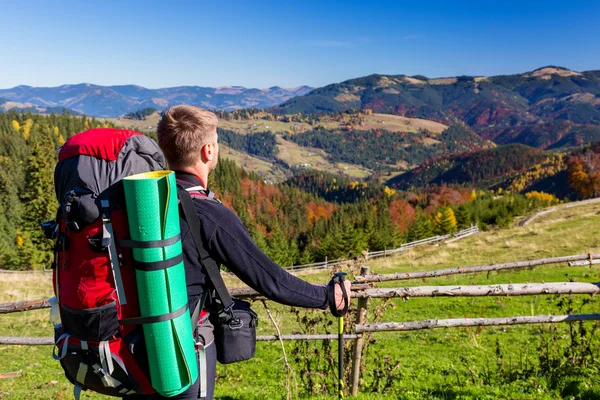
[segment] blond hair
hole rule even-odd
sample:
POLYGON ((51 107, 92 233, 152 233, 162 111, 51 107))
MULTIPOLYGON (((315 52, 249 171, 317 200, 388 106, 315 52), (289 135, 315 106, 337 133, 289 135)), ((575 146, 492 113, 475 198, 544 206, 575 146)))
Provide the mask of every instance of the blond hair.
POLYGON ((164 153, 169 164, 179 167, 187 167, 195 164, 200 156, 200 151, 204 145, 216 140, 217 131, 216 131, 218 119, 215 114, 206 110, 197 107, 185 105, 180 105, 168 109, 158 124, 157 129, 158 143, 164 153))

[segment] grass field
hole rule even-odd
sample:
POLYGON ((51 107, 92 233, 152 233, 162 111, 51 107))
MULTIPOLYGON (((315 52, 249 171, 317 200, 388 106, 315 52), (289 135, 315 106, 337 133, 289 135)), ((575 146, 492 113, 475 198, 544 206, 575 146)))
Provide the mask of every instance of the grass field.
POLYGON ((352 164, 342 163, 333 163, 328 160, 325 152, 321 149, 309 148, 300 146, 293 142, 285 140, 281 136, 277 136, 277 140, 279 152, 276 157, 286 162, 290 167, 303 167, 336 174, 339 173, 347 176, 351 178, 365 178, 371 175, 371 171, 361 166, 352 164))
MULTIPOLYGON (((219 119, 219 128, 231 130, 244 134, 249 133, 268 132, 281 133, 290 131, 299 132, 311 130, 318 126, 333 130, 340 128, 340 123, 333 121, 320 123, 314 126, 312 126, 307 123, 271 121, 260 119, 229 120, 219 119)), ((446 125, 430 120, 386 114, 376 114, 365 116, 365 122, 363 126, 356 125, 354 129, 359 130, 382 129, 394 132, 418 132, 421 130, 427 130, 433 133, 440 133, 446 129, 446 125)), ((145 120, 136 120, 121 118, 96 118, 99 120, 107 120, 125 128, 130 129, 146 131, 150 130, 154 131, 161 115, 157 112, 147 117, 145 120)))
MULTIPOLYGON (((384 129, 393 132, 418 132, 422 130, 427 130, 433 133, 442 133, 448 126, 434 121, 416 118, 410 118, 401 116, 386 114, 376 114, 365 116, 364 126, 355 125, 354 129, 359 130, 384 129)), ((340 123, 335 121, 326 122, 322 122, 312 126, 306 123, 287 123, 276 121, 268 121, 260 119, 251 119, 249 120, 234 120, 230 121, 220 120, 219 125, 221 128, 233 130, 239 133, 260 132, 270 131, 273 132, 286 132, 290 131, 299 132, 307 131, 319 127, 323 127, 331 130, 340 129, 340 123)))
MULTIPOLYGON (((479 329, 471 328, 374 334, 375 341, 365 354, 366 366, 359 399, 520 399, 599 398, 600 378, 592 378, 577 386, 588 385, 588 395, 576 397, 570 395, 569 389, 553 388, 545 378, 540 376, 517 379, 507 382, 492 379, 498 360, 497 345, 509 370, 520 371, 525 360, 535 362, 542 337, 552 331, 549 326, 529 325, 479 329), (400 362, 388 394, 368 393, 375 368, 400 362)), ((527 226, 487 232, 454 243, 421 247, 392 258, 373 260, 369 263, 373 272, 385 273, 522 260, 600 251, 600 204, 557 211, 527 226)), ((468 317, 490 317, 563 313, 557 306, 557 298, 553 296, 523 296, 519 297, 469 298, 420 298, 407 301, 395 300, 384 311, 381 321, 408 321, 435 318, 468 317)), ((71 387, 50 355, 51 347, 0 346, 2 357, 0 373, 21 371, 21 377, 0 380, 0 397, 8 399, 43 398, 70 398, 71 387)), ((284 367, 279 344, 260 342, 255 359, 238 365, 218 367, 217 399, 281 399, 286 397, 284 367)), ((600 277, 598 267, 570 267, 559 265, 508 272, 455 276, 426 280, 427 285, 482 284, 566 281, 598 282, 600 277)), ((50 279, 41 275, 4 275, 0 276, 0 302, 48 297, 51 293, 50 279)), ((23 336, 49 336, 51 328, 47 319, 47 310, 0 315, 0 335, 23 336)), ((284 333, 301 330, 288 308, 269 303, 275 318, 284 333)), ((271 334, 275 331, 259 302, 254 305, 260 316, 259 334, 271 334)), ((385 282, 382 287, 420 286, 423 281, 385 282)), ((312 282, 325 283, 328 279, 328 273, 313 273, 303 276, 312 282)), ((286 347, 298 379, 304 373, 290 355, 295 344, 286 341, 286 347)), ((567 341, 569 328, 566 324, 556 326, 559 343, 567 341)), ((574 312, 598 312, 598 300, 594 300, 574 312)), ((313 312, 311 316, 321 316, 333 321, 325 312, 313 312)), ((378 300, 371 300, 370 311, 382 303, 378 300)), ((315 357, 322 357, 319 346, 314 343, 315 357)), ((229 278, 228 285, 237 287, 241 283, 229 278)), ((96 395, 85 393, 83 398, 103 398, 96 395)), ((331 375, 327 380, 333 388, 335 378, 331 375)), ((591 322, 585 324, 588 328, 596 324, 591 322)), ((314 398, 336 398, 326 395, 314 398)), ((319 331, 334 330, 330 326, 319 331)), ((308 397, 302 391, 299 397, 308 397)))
POLYGON ((262 176, 265 181, 276 182, 280 182, 286 179, 286 175, 282 168, 268 161, 249 155, 249 154, 237 151, 221 143, 220 148, 220 157, 233 160, 237 165, 248 171, 254 172, 262 176))

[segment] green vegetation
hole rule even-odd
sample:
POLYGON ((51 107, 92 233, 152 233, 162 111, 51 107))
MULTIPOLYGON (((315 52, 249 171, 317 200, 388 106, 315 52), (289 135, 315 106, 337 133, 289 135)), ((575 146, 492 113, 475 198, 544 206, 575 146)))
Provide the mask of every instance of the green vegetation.
MULTIPOLYGON (((397 192, 376 182, 363 182, 340 179, 324 174, 313 177, 309 172, 278 186, 265 184, 257 174, 244 172, 231 161, 223 159, 210 179, 210 184, 227 206, 236 211, 259 246, 275 261, 286 266, 342 257, 349 258, 359 256, 364 249, 379 250, 396 247, 407 241, 409 229, 416 215, 421 214, 430 219, 436 230, 441 230, 434 220, 440 207, 452 207, 454 212, 460 214, 458 207, 463 207, 459 228, 478 222, 483 226, 508 224, 513 217, 547 204, 547 199, 527 198, 517 195, 495 199, 489 192, 473 197, 469 189, 455 189, 443 187, 414 194, 397 192)), ((53 186, 53 168, 56 162, 56 148, 75 132, 101 124, 96 121, 66 115, 45 117, 14 113, 0 114, 2 138, 2 188, 0 200, 7 211, 0 220, 1 241, 0 266, 10 269, 28 269, 48 267, 51 259, 51 243, 42 237, 39 222, 53 218, 56 204, 53 186)), ((265 143, 274 143, 274 135, 269 133, 242 136, 231 132, 230 141, 246 145, 246 150, 260 154, 274 150, 265 143)), ((441 228, 446 234, 452 230, 441 228)))
POLYGON ((251 155, 268 158, 274 157, 278 151, 275 133, 265 132, 243 135, 236 133, 236 132, 218 128, 219 140, 227 144, 233 149, 243 151, 251 155))
POLYGON ((372 110, 349 110, 341 112, 328 114, 280 114, 262 110, 250 108, 237 110, 231 112, 221 111, 216 111, 220 128, 233 130, 239 133, 253 133, 267 131, 278 133, 295 133, 304 132, 317 128, 322 128, 328 130, 362 130, 383 129, 393 132, 412 132, 417 133, 427 131, 434 133, 442 133, 448 126, 431 120, 413 118, 409 118, 397 115, 372 113, 372 110))
POLYGON ((522 145, 515 144, 477 151, 434 158, 403 174, 390 179, 387 184, 404 188, 415 186, 419 187, 434 184, 451 184, 470 185, 482 188, 489 188, 495 186, 503 186, 498 182, 503 182, 520 172, 524 172, 533 165, 541 162, 547 157, 546 152, 522 145))
MULTIPOLYGON (((462 328, 373 334, 368 341, 358 399, 543 399, 594 399, 599 397, 598 352, 600 339, 596 321, 578 324, 532 325, 479 328, 462 328)), ((454 243, 417 248, 395 257, 369 261, 372 271, 380 273, 403 272, 595 252, 600 252, 600 247, 595 228, 600 222, 600 205, 565 209, 536 221, 533 225, 486 232, 454 243)), ((412 321, 435 318, 488 317, 597 312, 598 299, 586 296, 522 296, 517 297, 463 298, 438 297, 388 301, 371 300, 367 321, 412 321), (373 314, 376 310, 382 314, 378 317, 373 314)), ((12 399, 43 398, 69 398, 73 386, 63 377, 60 367, 52 358, 50 346, 2 346, 3 361, 0 373, 23 371, 20 377, 0 380, 0 391, 12 399)), ((259 342, 256 356, 250 361, 230 366, 218 365, 217 399, 284 399, 286 376, 279 342, 259 342)), ((335 341, 325 345, 320 342, 286 342, 287 355, 297 377, 299 398, 335 399, 335 369, 327 364, 336 348, 335 341), (313 385, 305 384, 308 361, 313 368, 313 385)), ((597 268, 558 265, 508 272, 462 275, 417 281, 388 282, 378 285, 384 287, 428 285, 456 285, 567 281, 598 282, 600 278, 597 268)), ((51 295, 51 278, 40 275, 4 275, 0 279, 0 302, 40 298, 51 295)), ((29 336, 50 336, 51 329, 46 310, 0 316, 0 335, 29 336)), ((324 311, 301 311, 299 317, 314 320, 316 325, 307 326, 285 307, 268 303, 283 334, 311 329, 322 333, 335 331, 334 319, 324 311)), ((259 334, 272 334, 276 331, 259 302, 253 305, 260 315, 259 334)), ((304 276, 310 281, 324 283, 328 278, 328 272, 304 276)), ((105 397, 85 392, 85 398, 98 399, 105 397)), ((234 286, 241 284, 230 279, 227 285, 234 286)))
POLYGON ((53 171, 57 161, 57 148, 75 133, 91 128, 107 125, 85 117, 74 117, 68 114, 44 116, 35 114, 11 111, 7 113, 0 113, 0 205, 3 212, 0 216, 0 268, 17 269, 27 269, 50 265, 51 253, 51 242, 43 237, 39 223, 53 218, 56 212, 56 200, 53 183, 53 171))
POLYGON ((144 108, 127 114, 123 116, 123 118, 130 119, 140 120, 144 120, 149 116, 159 111, 155 108, 149 107, 148 108, 144 108))
POLYGON ((462 126, 458 125, 449 128, 440 135, 435 135, 426 133, 399 133, 382 130, 356 131, 331 131, 323 129, 318 129, 308 132, 284 136, 285 138, 305 147, 316 147, 324 150, 333 162, 340 161, 363 165, 368 168, 376 170, 386 170, 402 161, 411 164, 419 164, 433 157, 453 152, 480 149, 486 146, 485 141, 462 126), (429 142, 425 138, 435 139, 429 142))

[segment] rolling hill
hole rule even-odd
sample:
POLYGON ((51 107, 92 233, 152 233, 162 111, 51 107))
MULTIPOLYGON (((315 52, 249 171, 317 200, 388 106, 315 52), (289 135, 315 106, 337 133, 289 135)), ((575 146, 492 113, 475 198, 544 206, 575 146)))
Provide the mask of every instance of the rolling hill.
POLYGON ((567 160, 570 156, 580 154, 581 149, 576 149, 569 151, 549 151, 534 148, 520 144, 509 144, 500 146, 490 149, 447 155, 429 160, 411 170, 393 176, 387 180, 386 184, 394 188, 407 189, 414 187, 423 187, 431 185, 458 185, 469 186, 483 189, 502 190, 521 193, 533 191, 550 193, 559 198, 574 200, 579 198, 578 194, 571 186, 568 181, 567 160))
MULTIPOLYGON (((373 175, 373 166, 380 168, 387 166, 397 172, 404 171, 416 163, 401 160, 394 156, 371 163, 352 159, 353 144, 360 145, 351 132, 342 129, 343 122, 324 119, 313 124, 292 122, 272 121, 265 119, 256 118, 252 119, 219 119, 220 129, 241 135, 255 135, 267 132, 275 133, 277 151, 268 159, 240 148, 234 149, 229 145, 226 151, 222 152, 223 157, 234 159, 238 165, 258 173, 267 181, 280 182, 294 170, 313 169, 360 179, 373 175), (336 154, 337 150, 321 144, 301 143, 305 135, 310 142, 310 136, 315 130, 330 135, 334 142, 349 142, 348 146, 343 154, 336 154), (288 137, 291 130, 297 132, 288 137)), ((383 114, 364 115, 364 124, 354 126, 354 131, 359 135, 377 131, 390 132, 384 135, 404 149, 412 145, 428 153, 444 154, 450 152, 442 142, 448 142, 451 149, 477 149, 491 145, 474 134, 449 129, 446 125, 428 120, 383 114), (410 134, 411 143, 405 134, 410 134)), ((147 132, 154 131, 161 115, 156 112, 141 119, 119 118, 110 118, 106 120, 123 127, 147 132)), ((221 135, 221 142, 226 143, 225 139, 229 135, 221 135)))
POLYGON ((387 184, 405 189, 414 186, 420 187, 434 184, 438 185, 449 184, 471 185, 482 188, 492 187, 513 177, 518 173, 526 171, 533 165, 538 163, 545 159, 547 155, 545 151, 519 144, 511 144, 490 149, 443 156, 434 158, 403 174, 390 179, 387 184))
POLYGON ((371 75, 316 89, 306 95, 293 98, 272 110, 283 114, 297 113, 330 113, 353 109, 370 109, 377 112, 435 120, 449 125, 458 122, 464 123, 482 137, 500 144, 521 143, 541 148, 549 148, 573 145, 600 140, 600 71, 578 72, 559 67, 549 66, 525 74, 485 77, 473 77, 467 76, 433 79, 422 76, 388 75, 371 75))
POLYGON ((50 108, 58 107, 71 109, 79 113, 99 117, 116 117, 148 107, 163 109, 173 105, 184 104, 191 104, 208 109, 231 110, 242 108, 265 108, 277 105, 293 97, 308 93, 312 88, 305 86, 289 89, 276 86, 265 89, 250 89, 239 86, 228 86, 215 88, 194 86, 186 86, 157 89, 149 89, 134 85, 104 86, 83 83, 72 85, 64 85, 56 87, 33 87, 23 85, 8 89, 0 89, 0 98, 17 103, 28 104, 33 107, 50 108))

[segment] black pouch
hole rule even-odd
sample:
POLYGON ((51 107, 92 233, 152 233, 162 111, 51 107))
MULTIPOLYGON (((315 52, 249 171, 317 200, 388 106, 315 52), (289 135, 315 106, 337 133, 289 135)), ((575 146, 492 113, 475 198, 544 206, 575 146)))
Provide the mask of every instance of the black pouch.
POLYGON ((211 322, 214 326, 215 339, 215 343, 217 351, 217 360, 222 364, 228 364, 248 360, 254 356, 256 348, 256 327, 258 324, 258 318, 256 313, 250 307, 250 303, 234 298, 232 308, 228 318, 219 318, 217 313, 211 313, 211 322))

